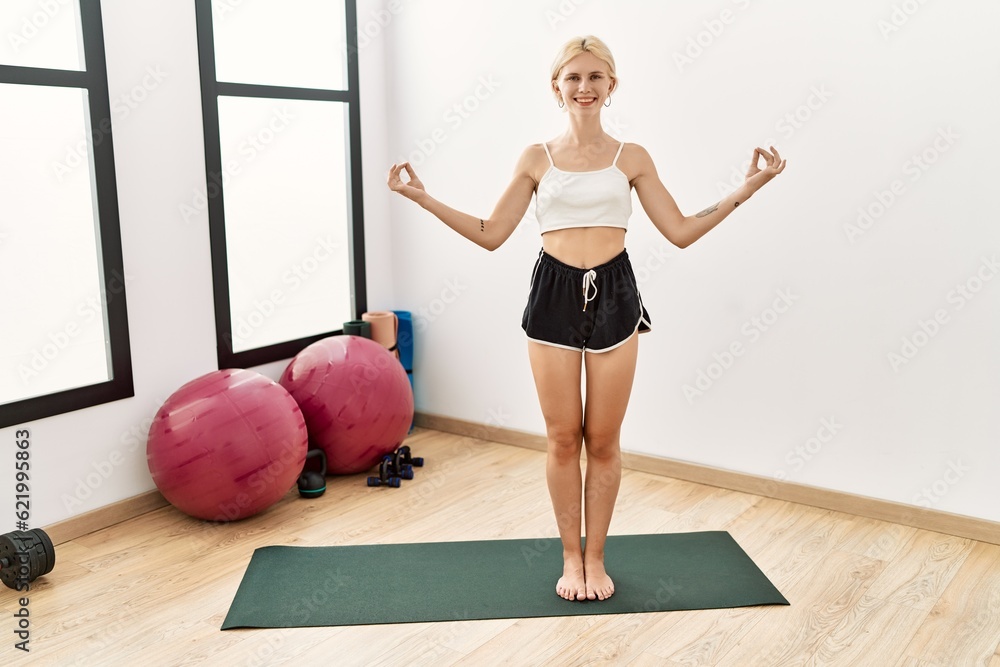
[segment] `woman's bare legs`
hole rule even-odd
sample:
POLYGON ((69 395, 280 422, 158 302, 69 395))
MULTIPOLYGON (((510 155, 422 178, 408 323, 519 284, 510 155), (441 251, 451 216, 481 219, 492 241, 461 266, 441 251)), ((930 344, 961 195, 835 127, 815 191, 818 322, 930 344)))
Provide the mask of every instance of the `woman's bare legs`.
POLYGON ((586 541, 584 559, 587 599, 605 600, 614 593, 614 584, 604 569, 604 548, 620 484, 621 474, 620 431, 629 399, 635 372, 638 347, 638 334, 634 334, 630 340, 619 347, 605 353, 586 353, 586 402, 583 431, 587 454, 585 497, 586 541))
POLYGON ((607 353, 586 353, 587 384, 587 404, 584 410, 580 388, 584 354, 529 341, 529 356, 547 432, 548 446, 546 476, 563 548, 564 571, 556 586, 557 593, 567 600, 606 599, 614 592, 613 582, 604 570, 604 547, 620 483, 620 430, 629 398, 636 365, 638 335, 634 335, 628 342, 607 353), (584 555, 581 543, 581 495, 585 495, 587 548, 584 555), (585 440, 587 448, 586 490, 584 494, 580 463, 581 448, 585 440))
POLYGON ((547 433, 547 452, 546 477, 563 549, 564 571, 556 586, 556 593, 567 600, 586 600, 586 589, 581 539, 581 513, 582 479, 580 462, 583 434, 583 412, 581 392, 582 353, 529 341, 529 357, 547 433))

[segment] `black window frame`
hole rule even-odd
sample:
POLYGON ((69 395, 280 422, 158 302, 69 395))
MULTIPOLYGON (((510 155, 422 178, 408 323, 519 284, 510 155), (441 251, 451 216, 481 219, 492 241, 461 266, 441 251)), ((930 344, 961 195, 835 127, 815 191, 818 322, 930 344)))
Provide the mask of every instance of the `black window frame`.
POLYGON ((348 230, 351 253, 351 297, 354 317, 358 318, 367 308, 364 242, 364 230, 357 33, 357 13, 355 0, 344 0, 347 68, 347 90, 335 90, 227 82, 218 81, 216 73, 212 0, 195 0, 205 142, 206 192, 211 248, 218 368, 245 368, 290 358, 312 343, 327 337, 344 333, 340 329, 234 353, 226 237, 218 101, 219 95, 261 98, 342 102, 347 105, 349 129, 349 189, 351 218, 348 230))
POLYGON ((84 71, 0 65, 0 83, 86 89, 88 96, 94 168, 92 176, 95 187, 102 273, 103 301, 106 309, 107 331, 111 362, 111 378, 107 381, 28 398, 0 405, 0 429, 135 396, 134 389, 127 311, 109 93, 101 8, 99 0, 78 0, 85 65, 84 71))

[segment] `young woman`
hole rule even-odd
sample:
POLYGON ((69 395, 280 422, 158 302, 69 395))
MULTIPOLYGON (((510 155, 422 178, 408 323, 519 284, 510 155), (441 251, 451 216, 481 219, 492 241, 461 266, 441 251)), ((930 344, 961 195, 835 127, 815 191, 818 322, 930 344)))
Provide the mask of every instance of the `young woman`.
POLYGON ((543 244, 532 275, 530 292, 522 323, 528 337, 529 357, 547 433, 547 482, 563 547, 564 570, 556 585, 556 593, 567 600, 605 600, 614 593, 614 584, 604 567, 604 548, 621 479, 620 432, 634 378, 639 333, 650 330, 650 318, 643 306, 624 244, 633 188, 647 216, 667 240, 683 249, 707 233, 786 166, 776 150, 756 148, 744 184, 729 196, 693 216, 684 216, 659 179, 651 157, 640 145, 616 141, 603 130, 600 115, 618 85, 614 61, 606 45, 594 36, 575 38, 563 45, 552 66, 551 85, 558 106, 568 112, 567 131, 550 142, 528 146, 520 156, 513 179, 486 220, 455 210, 430 197, 409 163, 391 165, 388 187, 420 205, 462 236, 491 251, 499 247, 515 231, 534 195, 543 244), (581 493, 584 500, 586 547, 581 548, 581 493), (581 449, 587 449, 585 484, 581 474, 581 449), (581 374, 585 368, 585 402, 581 393, 581 374))

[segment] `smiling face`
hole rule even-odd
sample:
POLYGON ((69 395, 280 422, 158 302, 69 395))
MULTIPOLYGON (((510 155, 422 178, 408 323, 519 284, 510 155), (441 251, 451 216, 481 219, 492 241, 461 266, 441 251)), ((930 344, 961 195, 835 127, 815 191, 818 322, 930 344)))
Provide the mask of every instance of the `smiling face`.
POLYGON ((589 52, 585 52, 572 58, 562 69, 553 84, 557 97, 564 101, 569 111, 582 112, 589 109, 599 109, 615 87, 616 81, 610 77, 610 68, 606 62, 589 52))

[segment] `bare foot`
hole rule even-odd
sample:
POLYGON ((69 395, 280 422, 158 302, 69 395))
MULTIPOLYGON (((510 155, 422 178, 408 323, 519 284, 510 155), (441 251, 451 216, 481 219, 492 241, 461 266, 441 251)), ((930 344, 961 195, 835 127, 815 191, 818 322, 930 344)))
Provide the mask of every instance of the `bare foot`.
POLYGON ((604 567, 603 559, 586 559, 585 568, 586 599, 591 600, 605 600, 611 597, 614 592, 614 583, 608 575, 604 567))
POLYGON ((584 572, 582 557, 578 556, 573 557, 564 555, 564 567, 563 576, 557 581, 556 591, 559 596, 567 600, 582 600, 586 599, 586 592, 584 572))

